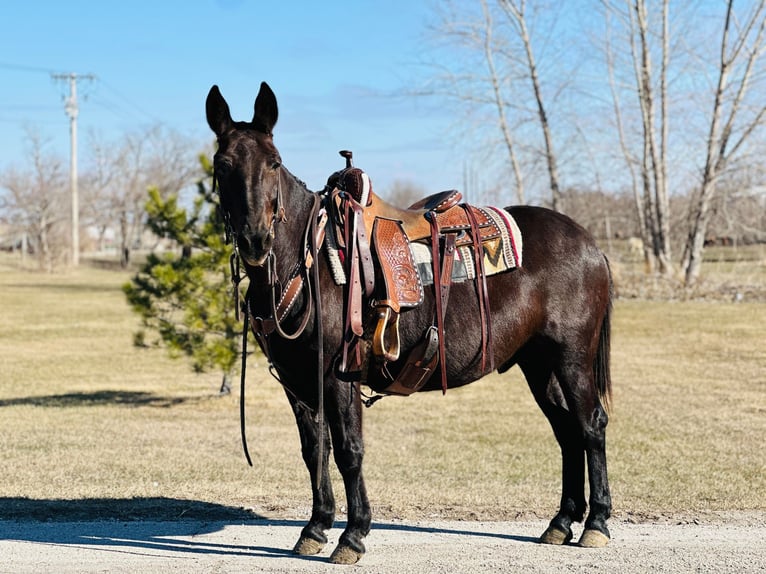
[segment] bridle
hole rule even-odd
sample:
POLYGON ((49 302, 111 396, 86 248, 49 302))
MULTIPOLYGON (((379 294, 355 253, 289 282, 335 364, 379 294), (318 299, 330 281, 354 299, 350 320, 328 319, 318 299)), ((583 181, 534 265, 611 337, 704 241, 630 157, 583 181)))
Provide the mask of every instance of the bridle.
MULTIPOLYGON (((247 336, 251 322, 253 333, 269 364, 269 372, 291 395, 296 402, 311 410, 281 379, 272 358, 269 338, 275 333, 285 340, 295 340, 305 332, 313 309, 317 318, 315 328, 318 352, 316 421, 322 434, 324 430, 324 374, 323 331, 320 305, 318 252, 323 240, 327 215, 320 195, 312 194, 312 205, 303 233, 303 258, 296 263, 283 288, 277 274, 277 257, 273 249, 277 223, 284 224, 288 222, 283 200, 281 164, 278 163, 276 200, 269 227, 269 232, 272 242, 263 264, 266 268, 266 281, 270 294, 269 317, 253 316, 250 306, 250 291, 255 285, 251 282, 245 296, 241 370, 240 401, 240 421, 242 445, 248 464, 253 466, 248 450, 245 429, 245 393, 247 346, 247 336), (302 319, 293 333, 286 332, 282 325, 302 290, 306 293, 306 303, 302 319)), ((223 206, 215 170, 213 176, 213 193, 219 190, 219 204, 224 225, 226 241, 233 243, 233 252, 230 259, 231 279, 234 289, 236 319, 240 320, 241 303, 239 285, 246 275, 242 273, 241 259, 237 239, 238 233, 233 227, 230 214, 223 206)), ((318 472, 321 477, 323 461, 324 440, 319 440, 318 472)))

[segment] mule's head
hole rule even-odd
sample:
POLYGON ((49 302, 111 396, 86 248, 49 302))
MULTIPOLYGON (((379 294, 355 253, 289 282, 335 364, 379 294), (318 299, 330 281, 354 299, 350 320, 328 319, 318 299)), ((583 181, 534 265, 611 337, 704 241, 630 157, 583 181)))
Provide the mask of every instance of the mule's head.
POLYGON ((229 107, 216 85, 211 88, 206 101, 207 122, 217 137, 218 148, 214 158, 214 166, 223 216, 244 261, 253 266, 258 266, 264 263, 272 247, 274 238, 274 224, 281 215, 280 178, 281 158, 273 142, 272 130, 277 121, 278 111, 275 95, 266 83, 262 83, 254 104, 254 115, 251 122, 236 122, 232 120, 229 107))

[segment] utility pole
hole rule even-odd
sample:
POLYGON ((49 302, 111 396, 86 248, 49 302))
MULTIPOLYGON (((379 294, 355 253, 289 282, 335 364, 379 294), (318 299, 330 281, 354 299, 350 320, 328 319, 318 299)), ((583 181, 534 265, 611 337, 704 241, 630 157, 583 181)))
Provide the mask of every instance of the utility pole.
POLYGON ((71 245, 71 265, 76 268, 79 264, 79 207, 77 161, 77 119, 79 111, 77 95, 77 79, 85 79, 92 80, 96 77, 91 74, 82 75, 73 72, 66 74, 52 74, 52 78, 58 80, 69 80, 69 96, 65 101, 65 112, 70 119, 70 177, 71 199, 71 224, 72 228, 71 245))

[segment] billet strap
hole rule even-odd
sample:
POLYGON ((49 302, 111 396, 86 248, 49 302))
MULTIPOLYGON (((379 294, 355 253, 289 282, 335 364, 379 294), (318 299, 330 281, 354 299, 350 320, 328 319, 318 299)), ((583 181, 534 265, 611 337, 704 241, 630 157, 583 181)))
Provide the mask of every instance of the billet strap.
POLYGON ((492 349, 491 332, 491 322, 488 291, 484 266, 484 255, 479 226, 472 208, 466 204, 462 204, 468 219, 473 240, 475 269, 476 273, 475 282, 480 312, 482 335, 481 351, 482 355, 481 366, 482 372, 486 373, 487 354, 489 356, 489 371, 494 371, 494 354, 492 349))
POLYGON ((437 298, 441 307, 439 312, 441 317, 441 328, 439 334, 439 350, 442 367, 441 371, 442 379, 442 389, 445 394, 447 389, 446 364, 446 352, 445 329, 444 323, 452 281, 452 271, 456 247, 456 233, 448 233, 444 235, 444 250, 442 257, 439 288, 437 298))
POLYGON ((434 213, 430 212, 425 214, 431 225, 431 243, 434 287, 435 293, 436 324, 438 339, 438 352, 441 375, 441 380, 443 395, 447 390, 446 355, 445 332, 445 322, 446 310, 451 282, 451 272, 454 259, 455 243, 455 235, 451 233, 445 236, 445 249, 446 261, 444 261, 440 253, 440 244, 439 223, 434 213), (445 268, 441 268, 443 263, 446 263, 445 268))
POLYGON ((444 235, 444 250, 442 256, 442 267, 440 275, 441 280, 440 285, 439 295, 441 299, 442 311, 446 313, 447 304, 449 297, 450 289, 452 282, 452 272, 456 248, 456 233, 449 233, 444 235))

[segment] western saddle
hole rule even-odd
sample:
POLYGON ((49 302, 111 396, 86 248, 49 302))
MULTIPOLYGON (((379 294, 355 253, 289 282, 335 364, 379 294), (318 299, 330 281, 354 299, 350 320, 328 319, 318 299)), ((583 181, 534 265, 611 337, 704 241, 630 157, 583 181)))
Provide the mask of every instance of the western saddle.
POLYGON ((444 327, 456 254, 459 249, 470 249, 474 267, 471 271, 477 295, 481 326, 481 367, 484 372, 494 371, 489 301, 484 263, 484 243, 500 237, 497 220, 482 209, 461 203, 462 195, 456 190, 441 191, 424 198, 405 209, 395 207, 374 194, 367 174, 353 166, 351 151, 341 151, 347 166, 329 177, 326 188, 328 218, 326 243, 337 282, 346 284, 344 316, 345 326, 344 344, 339 370, 342 374, 363 376, 370 347, 387 386, 373 389, 383 394, 409 395, 423 387, 440 364, 442 390, 446 393, 447 381, 444 327), (402 310, 420 305, 424 299, 424 285, 409 245, 417 242, 426 245, 430 251, 431 274, 435 291, 435 314, 433 324, 427 328, 421 340, 410 352, 403 366, 394 377, 387 366, 400 359, 399 317, 402 310), (362 303, 364 293, 374 304, 375 318, 365 316, 362 303))

